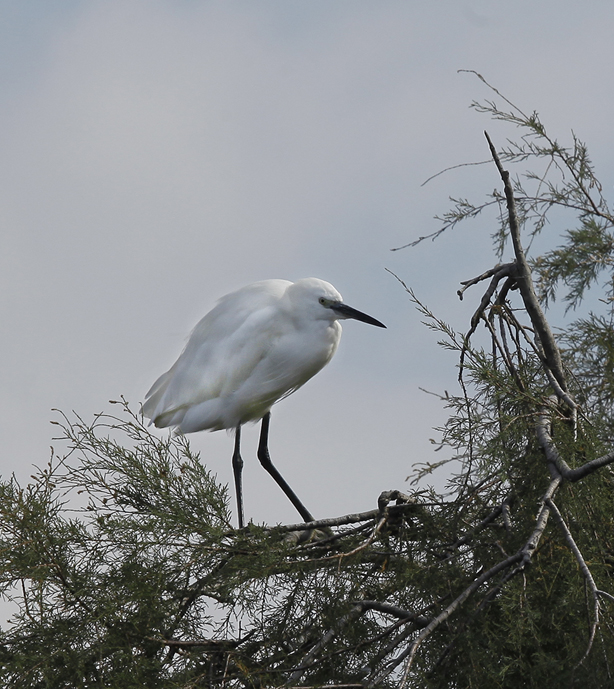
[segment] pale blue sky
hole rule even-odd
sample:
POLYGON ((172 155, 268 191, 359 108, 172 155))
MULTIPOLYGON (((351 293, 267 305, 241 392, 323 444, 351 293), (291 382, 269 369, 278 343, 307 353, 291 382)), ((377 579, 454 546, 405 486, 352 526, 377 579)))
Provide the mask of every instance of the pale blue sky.
MULTIPOLYGON (((342 0, 210 1, 3 1, 0 5, 0 255, 1 381, 0 396, 1 470, 24 478, 47 461, 52 434, 52 407, 78 411, 86 420, 122 393, 137 406, 154 379, 174 362, 195 322, 226 292, 257 279, 317 276, 332 282, 351 305, 387 323, 387 332, 350 321, 335 360, 300 392, 274 409, 271 445, 273 459, 316 517, 371 508, 381 490, 404 487, 413 462, 434 459, 429 439, 444 416, 438 402, 417 389, 455 389, 455 358, 440 350, 387 268, 401 276, 427 303, 459 329, 464 329, 476 301, 457 302, 458 283, 492 266, 487 219, 411 250, 391 253, 390 249, 439 227, 432 217, 446 209, 448 195, 479 197, 498 184, 492 168, 464 168, 420 187, 426 178, 446 166, 485 158, 484 127, 500 142, 513 134, 467 108, 472 100, 490 96, 479 80, 456 70, 476 69, 525 110, 537 110, 553 135, 565 139, 572 127, 589 145, 607 191, 612 191, 614 170, 613 123, 614 5, 611 1, 542 2, 342 0)), ((256 520, 293 521, 294 510, 256 462, 254 430, 245 434, 246 514, 256 520)), ((223 433, 200 433, 192 441, 223 482, 230 481, 231 440, 223 433)))

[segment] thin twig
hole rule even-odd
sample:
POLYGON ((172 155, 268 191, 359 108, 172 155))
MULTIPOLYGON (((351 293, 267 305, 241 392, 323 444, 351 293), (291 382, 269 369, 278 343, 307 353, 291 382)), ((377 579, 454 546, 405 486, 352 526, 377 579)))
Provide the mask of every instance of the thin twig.
POLYGON ((479 161, 467 163, 462 163, 450 166, 432 175, 425 180, 420 186, 423 187, 431 181, 441 175, 445 173, 459 168, 473 166, 477 166, 487 164, 491 161, 485 160, 483 161, 479 161))

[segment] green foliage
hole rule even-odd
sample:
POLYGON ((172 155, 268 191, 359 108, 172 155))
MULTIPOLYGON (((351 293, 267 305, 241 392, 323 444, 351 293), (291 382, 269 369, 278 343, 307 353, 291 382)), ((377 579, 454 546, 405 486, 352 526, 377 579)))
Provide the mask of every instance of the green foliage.
MULTIPOLYGON (((125 405, 122 418, 99 415, 92 424, 64 419, 61 431, 72 449, 65 458, 54 457, 24 490, 12 480, 3 485, 0 507, 2 511, 2 591, 21 608, 0 639, 3 686, 28 687, 152 686, 177 687, 213 686, 238 679, 248 686, 276 684, 326 631, 337 628, 355 600, 364 599, 365 593, 403 605, 409 600, 405 592, 416 568, 412 563, 417 524, 410 515, 418 509, 413 503, 391 513, 380 525, 377 539, 370 537, 379 516, 376 511, 334 535, 320 531, 313 540, 297 545, 296 533, 252 525, 240 533, 230 527, 225 495, 181 437, 157 439, 125 405)), ((341 628, 312 672, 313 682, 364 674, 363 662, 383 654, 387 638, 377 614, 355 615, 351 625, 341 628), (348 651, 365 646, 361 654, 348 651)))
MULTIPOLYGON (((476 111, 519 128, 522 132, 520 138, 509 140, 499 153, 502 163, 523 166, 522 173, 512 180, 517 215, 529 241, 551 226, 550 218, 554 211, 566 211, 575 216, 577 226, 562 232, 555 230, 554 235, 563 239, 563 244, 531 259, 540 298, 546 303, 555 300, 560 285, 567 287, 563 298, 571 309, 578 306, 591 286, 605 273, 608 298, 613 298, 614 217, 608 205, 585 144, 572 132, 570 145, 564 146, 558 140, 551 138, 536 112, 526 114, 476 73, 472 72, 500 98, 508 109, 504 110, 495 100, 472 103, 476 111), (523 168, 528 162, 532 169, 523 168)), ((452 199, 453 207, 438 218, 444 226, 428 237, 436 236, 465 220, 475 218, 485 210, 495 206, 499 212, 499 227, 493 234, 497 255, 502 256, 509 237, 508 216, 504 194, 496 188, 485 201, 473 202, 467 199, 452 199)), ((558 224, 564 216, 559 213, 553 221, 558 224)))
POLYGON ((20 689, 114 687, 189 688, 306 686, 463 688, 478 687, 605 687, 614 684, 614 484, 612 443, 614 439, 614 315, 612 311, 612 217, 584 145, 574 135, 568 148, 551 139, 536 113, 526 115, 495 91, 509 110, 488 102, 475 108, 520 129, 522 135, 493 157, 503 185, 480 203, 457 200, 436 235, 493 207, 499 212, 495 243, 499 255, 510 239, 515 259, 466 282, 459 295, 489 279, 465 334, 455 332, 408 290, 426 324, 459 359, 459 392, 442 396, 450 417, 441 431, 439 461, 415 467, 416 482, 436 466, 448 465, 449 485, 441 494, 431 489, 383 494, 372 510, 304 525, 231 527, 227 495, 183 437, 155 438, 122 400, 118 415, 101 414, 91 423, 63 416, 59 426, 65 455, 54 455, 25 488, 12 479, 0 483, 0 593, 16 605, 16 613, 0 633, 0 685, 20 689), (600 309, 562 326, 554 338, 541 308, 561 292, 569 307, 578 307, 587 296, 601 296, 600 309), (526 260, 522 246, 541 233, 550 248, 526 260), (572 215, 572 229, 552 233, 551 215, 572 215), (523 174, 509 177, 502 165, 523 166, 523 174))

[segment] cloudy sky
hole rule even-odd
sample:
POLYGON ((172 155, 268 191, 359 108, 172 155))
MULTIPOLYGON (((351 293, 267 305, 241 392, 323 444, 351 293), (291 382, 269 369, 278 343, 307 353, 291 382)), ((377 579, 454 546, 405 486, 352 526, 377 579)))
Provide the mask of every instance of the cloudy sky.
MULTIPOLYGON (((402 277, 439 315, 464 330, 475 302, 456 300, 457 284, 493 265, 487 219, 415 248, 391 253, 391 249, 438 228, 433 216, 446 210, 448 195, 479 197, 498 184, 492 168, 462 168, 421 187, 426 178, 447 166, 487 158, 482 131, 487 127, 499 142, 512 134, 469 109, 470 101, 491 96, 476 78, 457 70, 476 69, 525 110, 537 110, 553 135, 567 140, 571 128, 588 143, 607 193, 612 191, 614 171, 613 121, 614 5, 610 0, 567 1, 405 0, 2 0, 0 7, 0 381, 0 471, 27 480, 33 464, 46 464, 53 435, 53 408, 76 411, 86 419, 110 408, 107 401, 124 394, 136 409, 154 379, 175 361, 192 327, 222 295, 256 279, 318 276, 333 283, 349 304, 387 323, 387 331, 348 321, 336 360, 304 388, 274 409, 271 444, 272 459, 318 518, 373 508, 382 489, 403 488, 412 463, 437 459, 428 440, 445 416, 437 399, 419 390, 455 390, 455 358, 439 349, 389 269, 402 277)), ((258 521, 296 521, 295 512, 255 459, 256 431, 247 429, 244 438, 246 514, 258 521)), ((221 432, 193 435, 194 445, 223 482, 230 481, 231 438, 221 432)))

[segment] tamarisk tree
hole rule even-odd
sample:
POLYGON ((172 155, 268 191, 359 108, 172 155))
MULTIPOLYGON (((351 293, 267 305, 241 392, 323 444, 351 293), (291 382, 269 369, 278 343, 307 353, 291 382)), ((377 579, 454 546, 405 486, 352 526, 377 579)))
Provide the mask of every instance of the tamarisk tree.
MULTIPOLYGON (((443 345, 459 354, 459 393, 441 396, 451 415, 441 431, 441 450, 448 453, 450 479, 445 491, 403 489, 375 496, 372 510, 304 524, 231 528, 227 496, 183 437, 156 438, 122 400, 120 414, 99 414, 92 423, 63 415, 59 424, 68 452, 52 458, 27 487, 9 479, 0 486, 0 586, 17 610, 0 635, 0 678, 6 687, 429 687, 612 686, 614 669, 614 413, 613 219, 584 146, 574 135, 570 148, 549 137, 537 114, 526 115, 493 89, 504 110, 492 100, 474 107, 521 130, 521 137, 502 148, 485 138, 498 188, 481 204, 457 199, 436 234, 496 208, 495 237, 501 260, 509 245, 510 257, 462 284, 461 299, 479 289, 475 312, 463 335, 442 322, 407 288, 428 326, 440 333, 443 345), (567 213, 574 228, 555 233, 558 246, 533 257, 525 250, 534 236, 552 231, 547 218, 567 213), (545 306, 558 298, 568 303, 563 325, 553 332, 545 306), (596 309, 572 320, 575 309, 597 293, 596 309)), ((407 465, 415 461, 408 442, 407 465)))

